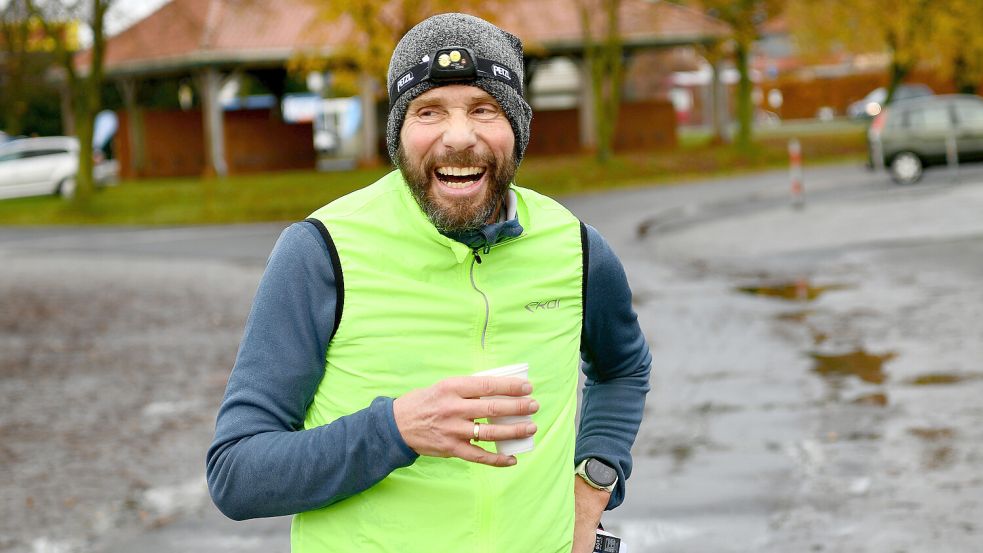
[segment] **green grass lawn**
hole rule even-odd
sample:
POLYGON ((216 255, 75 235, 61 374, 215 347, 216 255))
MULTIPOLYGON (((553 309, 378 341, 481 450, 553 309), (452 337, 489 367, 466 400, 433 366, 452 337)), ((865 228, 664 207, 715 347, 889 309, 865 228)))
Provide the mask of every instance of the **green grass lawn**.
MULTIPOLYGON (((329 201, 372 182, 387 173, 388 167, 329 173, 309 171, 260 174, 219 179, 184 178, 126 181, 99 191, 88 205, 82 207, 56 197, 37 197, 0 201, 0 225, 109 224, 177 225, 299 220, 329 201)), ((708 139, 681 136, 680 147, 672 150, 618 155, 603 167, 592 156, 530 157, 523 161, 515 182, 553 196, 599 191, 620 187, 669 184, 704 178, 788 166, 787 137, 763 133, 752 151, 743 153, 728 145, 712 145, 708 139)), ((801 140, 805 164, 862 158, 866 149, 862 130, 849 128, 827 133, 802 134, 801 140)))

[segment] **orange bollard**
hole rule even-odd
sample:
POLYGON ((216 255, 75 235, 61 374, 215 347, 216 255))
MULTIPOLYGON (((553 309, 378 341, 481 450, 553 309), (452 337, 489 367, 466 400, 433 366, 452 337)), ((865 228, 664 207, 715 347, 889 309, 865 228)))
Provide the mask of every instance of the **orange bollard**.
POLYGON ((790 164, 791 192, 793 207, 800 209, 804 206, 804 188, 802 180, 802 160, 801 145, 797 138, 791 138, 788 143, 788 149, 790 164))

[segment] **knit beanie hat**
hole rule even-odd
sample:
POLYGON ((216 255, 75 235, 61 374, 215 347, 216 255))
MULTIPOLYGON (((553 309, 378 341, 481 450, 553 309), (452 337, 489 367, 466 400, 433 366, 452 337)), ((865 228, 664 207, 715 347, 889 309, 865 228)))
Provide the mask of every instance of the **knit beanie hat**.
POLYGON ((434 15, 421 22, 408 31, 396 46, 390 62, 387 79, 390 101, 390 107, 387 124, 387 141, 388 151, 393 163, 398 165, 397 153, 401 131, 408 105, 416 97, 438 86, 449 84, 468 84, 483 89, 499 103, 510 123, 515 136, 515 148, 516 164, 521 160, 528 144, 532 109, 522 96, 524 80, 522 43, 518 38, 478 17, 457 13, 434 15), (449 47, 468 48, 478 59, 478 76, 472 81, 435 82, 429 79, 420 80, 427 72, 423 64, 429 62, 437 50, 449 47), (416 82, 406 89, 407 84, 416 82), (486 71, 482 72, 482 62, 486 71))

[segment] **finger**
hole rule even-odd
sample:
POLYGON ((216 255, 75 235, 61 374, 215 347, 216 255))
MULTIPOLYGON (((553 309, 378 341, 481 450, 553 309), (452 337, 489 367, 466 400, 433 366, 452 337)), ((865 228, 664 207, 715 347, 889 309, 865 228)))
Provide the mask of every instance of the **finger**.
POLYGON ((474 419, 509 416, 520 416, 531 415, 539 411, 539 403, 530 397, 521 397, 516 399, 500 398, 491 398, 470 400, 467 407, 468 411, 467 417, 474 419))
POLYGON ((516 377, 470 376, 453 378, 446 381, 462 398, 476 398, 492 396, 510 396, 521 397, 532 393, 532 385, 527 379, 516 377))
MULTIPOLYGON (((538 429, 535 423, 529 422, 524 422, 515 424, 478 424, 478 441, 488 441, 486 442, 529 438, 534 435, 538 429)), ((474 429, 473 424, 469 432, 471 438, 473 439, 474 429)))
POLYGON ((490 466, 501 467, 511 466, 517 463, 515 457, 492 453, 480 447, 467 443, 463 443, 451 452, 454 456, 467 461, 490 466))

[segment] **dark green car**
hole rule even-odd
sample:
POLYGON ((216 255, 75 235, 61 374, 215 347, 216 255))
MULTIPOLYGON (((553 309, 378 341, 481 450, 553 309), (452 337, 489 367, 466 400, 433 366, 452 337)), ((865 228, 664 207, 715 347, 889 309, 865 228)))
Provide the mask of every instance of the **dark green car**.
POLYGON ((874 119, 868 131, 868 150, 870 165, 877 168, 879 160, 888 169, 893 180, 900 184, 909 184, 919 181, 925 167, 944 164, 983 161, 983 98, 972 95, 940 95, 901 101, 891 104, 874 119))

